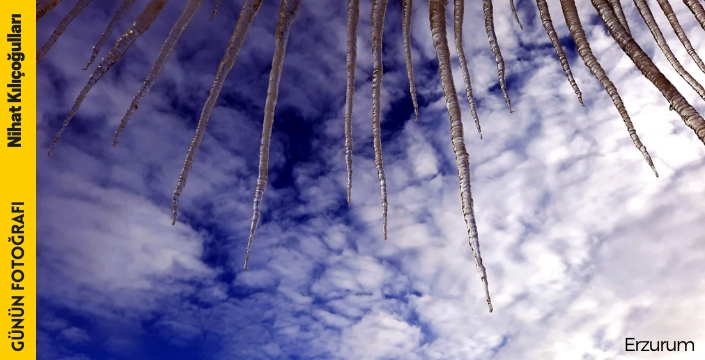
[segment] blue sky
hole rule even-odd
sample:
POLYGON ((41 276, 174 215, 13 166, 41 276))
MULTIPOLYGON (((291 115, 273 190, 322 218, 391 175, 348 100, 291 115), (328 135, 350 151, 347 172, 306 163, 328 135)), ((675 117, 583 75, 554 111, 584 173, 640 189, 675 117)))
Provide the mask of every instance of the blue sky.
MULTIPOLYGON (((427 3, 415 0, 412 27, 413 56, 421 119, 414 123, 401 37, 401 1, 390 1, 385 22, 382 138, 389 199, 389 240, 383 241, 380 199, 371 137, 371 0, 361 1, 354 111, 353 198, 347 205, 344 147, 345 46, 345 4, 304 1, 290 33, 272 137, 269 179, 248 272, 242 270, 251 215, 263 115, 279 3, 265 0, 223 89, 181 199, 178 223, 170 225, 172 192, 216 70, 233 29, 242 1, 225 1, 213 21, 208 21, 214 1, 205 1, 180 40, 156 86, 140 106, 115 148, 111 146, 113 133, 185 3, 173 0, 118 64, 92 90, 50 158, 43 155, 89 74, 81 69, 117 5, 96 1, 86 8, 38 66, 38 354, 43 359, 637 359, 624 351, 624 339, 696 341, 698 353, 679 353, 677 359, 701 358, 705 339, 705 200, 705 148, 606 33, 588 1, 578 6, 594 52, 618 88, 638 132, 661 176, 657 180, 635 147, 608 96, 578 58, 556 1, 549 6, 587 107, 581 107, 567 81, 531 1, 516 1, 524 31, 515 23, 506 0, 495 3, 495 26, 506 64, 509 93, 515 113, 509 115, 497 82, 496 67, 484 30, 480 0, 466 4, 465 43, 484 139, 478 138, 464 94, 457 57, 453 57, 455 86, 459 92, 471 167, 478 231, 495 311, 489 315, 463 222, 448 120, 429 28, 427 3)), ((625 12, 638 42, 695 107, 704 114, 704 103, 669 66, 631 3, 624 1, 625 12)), ((702 84, 705 78, 680 45, 654 0, 649 2, 677 57, 702 84)), ((698 53, 705 56, 705 35, 682 2, 672 4, 698 53)), ((38 23, 38 44, 42 44, 74 2, 66 0, 38 23)), ((138 0, 104 48, 104 54, 148 1, 138 0)), ((668 354, 651 354, 653 359, 666 359, 668 354)))

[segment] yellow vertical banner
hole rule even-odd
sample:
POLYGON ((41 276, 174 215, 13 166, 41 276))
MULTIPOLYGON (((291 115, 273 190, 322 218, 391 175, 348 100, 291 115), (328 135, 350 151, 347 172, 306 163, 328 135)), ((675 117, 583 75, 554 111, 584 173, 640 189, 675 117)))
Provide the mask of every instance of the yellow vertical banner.
POLYGON ((0 67, 0 78, 3 90, 0 102, 0 118, 3 137, 0 141, 0 232, 6 239, 0 247, 0 305, 3 312, 0 328, 8 334, 0 341, 0 359, 36 359, 36 353, 36 133, 36 16, 33 1, 20 0, 0 2, 0 29, 2 48, 0 67))

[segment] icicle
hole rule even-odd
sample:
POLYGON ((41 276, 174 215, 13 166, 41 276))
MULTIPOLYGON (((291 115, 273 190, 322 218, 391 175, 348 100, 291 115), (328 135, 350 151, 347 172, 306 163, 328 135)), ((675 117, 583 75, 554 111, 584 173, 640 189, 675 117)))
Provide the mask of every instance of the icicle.
POLYGON ((699 0, 683 0, 683 1, 687 6, 696 18, 699 23, 704 30, 705 30, 705 10, 702 5, 697 1, 699 0))
POLYGON ((688 53, 704 74, 705 72, 705 65, 694 49, 686 34, 680 24, 668 0, 656 0, 666 16, 671 26, 688 53))
POLYGON ((483 0, 483 9, 485 20, 485 28, 491 48, 495 56, 498 71, 498 75, 500 86, 504 96, 505 101, 511 114, 513 112, 506 88, 505 79, 505 65, 497 40, 494 28, 493 17, 493 6, 491 0, 483 0))
POLYGON ((246 0, 243 5, 241 10, 227 49, 223 58, 220 63, 207 99, 202 110, 194 137, 191 142, 176 186, 173 195, 172 202, 173 212, 172 225, 175 224, 178 211, 178 200, 186 184, 188 176, 193 164, 194 159, 201 142, 211 114, 228 73, 234 65, 253 19, 261 6, 262 0, 246 0))
POLYGON ((59 131, 55 137, 48 152, 48 156, 51 156, 55 147, 63 132, 67 127, 70 121, 79 109, 82 102, 87 94, 91 89, 102 77, 124 54, 138 37, 149 28, 151 24, 164 7, 168 0, 151 0, 127 32, 118 39, 110 53, 103 58, 100 64, 89 78, 88 82, 84 87, 78 96, 72 108, 59 131))
POLYGON ((584 106, 581 93, 575 81, 566 56, 561 46, 556 32, 553 25, 547 2, 544 0, 536 0, 542 22, 547 34, 549 37, 560 61, 567 78, 575 93, 581 105, 584 106))
POLYGON ((414 109, 416 123, 419 118, 417 97, 414 78, 411 54, 411 21, 413 5, 412 0, 403 0, 402 11, 403 9, 403 21, 402 25, 403 29, 404 46, 407 72, 410 85, 410 92, 414 109))
POLYGON ((695 132, 697 137, 705 144, 705 121, 701 116, 687 101, 677 89, 660 71, 648 56, 620 24, 608 3, 604 0, 592 0, 593 5, 608 28, 612 36, 622 49, 631 59, 644 76, 652 82, 687 125, 695 132))
POLYGON ((268 170, 269 148, 271 137, 272 126, 274 121, 274 114, 278 96, 279 87, 289 33, 293 22, 302 0, 282 0, 282 2, 275 39, 275 49, 269 81, 265 105, 262 137, 262 141, 260 149, 259 168, 259 173, 254 197, 253 214, 245 258, 244 269, 247 270, 251 247, 261 212, 262 200, 268 177, 268 170))
POLYGON ((381 128, 380 124, 381 112, 381 89, 383 73, 382 52, 382 43, 383 27, 387 4, 388 0, 373 0, 371 19, 372 33, 372 53, 373 65, 372 88, 372 111, 375 163, 380 184, 383 218, 383 231, 384 239, 387 240, 387 208, 386 179, 383 166, 381 138, 381 128))
POLYGON ((36 58, 37 63, 42 59, 55 43, 68 26, 74 19, 92 0, 79 0, 70 11, 62 20, 48 40, 44 44, 38 52, 36 58))
POLYGON ((167 60, 173 50, 181 35, 188 25, 198 8, 201 4, 203 0, 189 0, 180 17, 174 24, 167 38, 163 44, 157 59, 144 82, 138 92, 133 99, 131 104, 122 119, 118 128, 115 132, 113 142, 113 146, 117 145, 119 136, 129 121, 132 115, 138 108, 139 103, 149 92, 163 70, 167 60))
POLYGON ((630 30, 627 22, 626 17, 621 4, 621 0, 609 0, 610 5, 612 8, 621 24, 625 29, 629 35, 631 35, 631 31, 630 30))
POLYGON ((209 20, 212 20, 217 13, 220 5, 222 1, 223 0, 217 0, 213 11, 209 20))
POLYGON ((659 177, 652 160, 646 148, 641 142, 638 136, 616 87, 610 80, 605 72, 592 52, 588 41, 582 26, 577 9, 573 0, 561 0, 561 4, 565 20, 576 45, 579 54, 583 60, 586 66, 601 84, 609 95, 623 120, 634 144, 641 153, 650 167, 657 177, 659 177))
POLYGON ((113 16, 110 22, 96 44, 93 48, 90 58, 83 70, 85 70, 93 63, 97 56, 100 52, 103 46, 108 39, 119 22, 134 4, 135 0, 124 0, 113 16))
POLYGON ((353 149, 352 130, 352 119, 353 97, 355 89, 356 50, 357 34, 357 28, 359 20, 359 0, 348 0, 347 27, 347 60, 346 58, 347 70, 346 99, 345 108, 345 134, 346 138, 345 145, 345 154, 348 180, 347 185, 347 202, 351 203, 352 175, 352 153, 353 149))
POLYGON ((705 88, 694 79, 681 64, 672 52, 657 24, 653 15, 645 0, 634 0, 635 5, 658 45, 666 57, 669 62, 680 76, 694 89, 703 100, 705 100, 705 88))
POLYGON ((46 1, 41 4, 37 1, 37 10, 36 21, 38 21, 45 15, 56 7, 61 1, 62 0, 52 0, 50 1, 46 1))
POLYGON ((472 116, 475 122, 476 128, 481 139, 483 138, 480 124, 476 108, 476 103, 472 91, 471 80, 468 69, 463 46, 463 38, 462 34, 464 11, 464 0, 454 0, 454 33, 456 50, 461 68, 466 90, 466 95, 469 102, 472 116))
POLYGON ((516 21, 519 25, 521 30, 523 30, 523 26, 519 18, 515 7, 514 0, 510 0, 510 7, 516 21))
POLYGON ((454 85, 452 75, 449 49, 446 35, 445 8, 448 0, 429 0, 429 13, 432 36, 434 45, 439 62, 439 70, 450 120, 451 132, 451 139, 456 157, 456 161, 458 169, 461 197, 462 210, 468 231, 469 243, 473 251, 476 267, 481 276, 489 311, 493 311, 488 288, 487 275, 482 260, 476 224, 474 214, 471 187, 469 157, 465 147, 463 135, 463 127, 457 94, 454 85))

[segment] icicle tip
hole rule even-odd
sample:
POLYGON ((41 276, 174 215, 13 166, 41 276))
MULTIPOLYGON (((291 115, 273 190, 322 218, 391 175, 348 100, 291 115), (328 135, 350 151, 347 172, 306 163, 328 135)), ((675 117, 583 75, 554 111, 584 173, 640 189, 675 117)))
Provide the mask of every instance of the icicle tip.
POLYGON ((175 225, 176 220, 178 212, 178 199, 175 195, 172 200, 172 208, 173 212, 172 215, 172 219, 171 224, 174 225, 175 225))

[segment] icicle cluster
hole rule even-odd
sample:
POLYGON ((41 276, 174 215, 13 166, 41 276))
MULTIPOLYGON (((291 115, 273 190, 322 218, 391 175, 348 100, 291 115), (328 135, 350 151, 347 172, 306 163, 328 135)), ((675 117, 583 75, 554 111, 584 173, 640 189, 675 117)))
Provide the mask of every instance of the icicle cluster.
MULTIPOLYGON (((439 71, 450 121, 451 139, 458 170, 462 210, 477 271, 480 275, 490 313, 492 309, 486 270, 482 260, 471 190, 469 155, 466 150, 458 98, 452 76, 450 54, 446 36, 446 0, 429 0, 429 17, 431 34, 439 65, 439 71)), ((648 80, 660 91, 671 107, 705 145, 705 121, 661 72, 633 38, 620 0, 591 0, 598 14, 619 46, 648 80)), ((252 244, 262 209, 264 191, 267 185, 269 150, 275 110, 289 33, 302 0, 282 0, 275 38, 275 48, 265 106, 258 175, 253 204, 253 213, 244 266, 246 270, 252 244)), ((263 0, 245 0, 226 51, 219 65, 209 94, 202 111, 173 194, 173 225, 177 217, 179 201, 212 112, 228 74, 234 65, 252 22, 263 0)), ((382 159, 381 125, 382 63, 382 39, 387 0, 373 0, 371 17, 372 33, 372 117, 375 159, 381 191, 384 239, 387 239, 387 208, 386 181, 382 159)), ((607 92, 624 122, 630 137, 653 171, 658 176, 650 156, 638 136, 616 87, 593 54, 583 28, 574 0, 560 0, 563 15, 582 61, 607 92)), ((50 147, 48 155, 52 154, 57 142, 89 91, 142 33, 148 29, 168 0, 151 0, 129 29, 118 39, 113 48, 102 60, 80 93, 50 147)), ((345 153, 347 172, 347 202, 351 200, 352 178, 352 113, 355 82, 357 29, 359 17, 359 0, 348 0, 345 114, 345 153)), ((203 0, 189 0, 165 41, 153 66, 122 119, 114 138, 113 146, 140 103, 153 86, 184 30, 203 0)), ((671 65, 705 101, 705 89, 684 69, 667 44, 645 0, 633 0, 643 20, 671 65)), ((455 46, 472 115, 481 138, 482 134, 472 91, 470 75, 463 46, 463 26, 464 0, 454 0, 454 30, 455 46)), ((547 0, 536 0, 537 9, 544 28, 554 48, 564 72, 579 101, 583 104, 582 95, 573 77, 569 63, 553 25, 547 0)), ((491 0, 483 0, 484 26, 497 66, 499 83, 509 111, 513 112, 506 87, 504 62, 494 28, 494 8, 491 0)), ((402 26, 405 60, 416 121, 419 116, 411 53, 412 0, 402 0, 402 26)), ((656 0, 680 41, 699 68, 705 73, 705 66, 684 32, 668 0, 656 0)), ((124 0, 94 47, 86 68, 91 65, 117 24, 136 0, 124 0)), ((44 56, 68 25, 91 1, 79 0, 38 53, 38 61, 44 56)), ((705 8, 696 0, 683 0, 695 17, 705 29, 705 8)), ((37 20, 52 10, 61 0, 38 0, 37 5, 37 20)), ((513 2, 509 6, 519 26, 523 29, 513 2)), ((211 18, 217 13, 221 0, 217 0, 211 18)))
POLYGON ((118 39, 110 53, 103 58, 100 64, 89 78, 88 82, 80 92, 73 106, 59 131, 55 137, 47 154, 51 156, 59 139, 78 110, 87 94, 92 88, 123 55, 140 35, 147 30, 166 4, 168 0, 151 0, 130 28, 118 39))
POLYGON ((696 134, 701 141, 705 144, 705 121, 701 116, 687 101, 672 83, 662 74, 658 68, 643 50, 620 23, 610 5, 606 0, 591 0, 600 17, 607 27, 611 35, 617 43, 647 79, 653 83, 655 87, 659 90, 670 105, 696 134))

